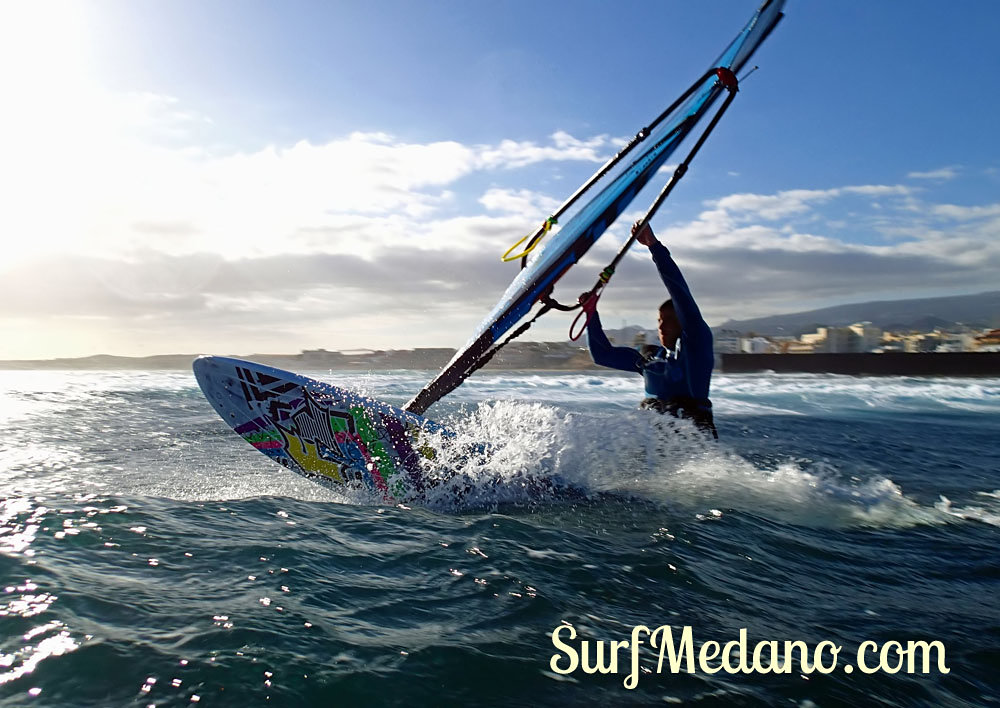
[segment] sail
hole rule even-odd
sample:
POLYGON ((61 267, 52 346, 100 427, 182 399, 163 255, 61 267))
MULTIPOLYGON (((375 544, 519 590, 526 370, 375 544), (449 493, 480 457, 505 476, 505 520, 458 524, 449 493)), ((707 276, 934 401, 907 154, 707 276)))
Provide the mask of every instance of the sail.
MULTIPOLYGON (((711 66, 710 71, 685 94, 687 98, 654 121, 652 130, 643 129, 629 145, 592 178, 591 184, 598 178, 605 185, 556 232, 536 257, 523 268, 493 309, 479 325, 472 336, 440 373, 405 406, 406 410, 420 414, 463 381, 491 351, 504 334, 511 330, 572 266, 578 262, 666 161, 726 88, 713 70, 722 68, 735 73, 742 68, 781 18, 784 0, 766 0, 742 31, 711 66), (637 153, 628 160, 621 159, 639 142, 637 153)), ((562 206, 561 213, 587 189, 581 188, 562 206)))

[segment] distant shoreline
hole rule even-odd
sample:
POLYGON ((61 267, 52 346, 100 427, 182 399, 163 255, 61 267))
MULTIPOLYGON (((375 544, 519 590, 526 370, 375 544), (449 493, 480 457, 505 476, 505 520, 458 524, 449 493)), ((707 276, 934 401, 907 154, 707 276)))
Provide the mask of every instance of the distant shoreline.
MULTIPOLYGON (((910 353, 878 353, 822 354, 720 354, 716 373, 823 373, 864 376, 905 376, 1000 377, 1000 352, 910 353)), ((434 372, 442 368, 454 354, 452 349, 379 350, 348 354, 321 350, 292 355, 268 354, 232 355, 239 358, 287 370, 378 371, 407 370, 434 372)), ((595 366, 586 348, 560 343, 525 342, 502 351, 484 370, 498 371, 551 372, 607 372, 612 370, 595 366)), ((189 370, 197 354, 170 354, 139 357, 106 355, 42 360, 16 360, 0 361, 0 370, 15 371, 40 370, 189 370)))
MULTIPOLYGON (((309 351, 298 354, 223 354, 232 357, 289 370, 315 370, 378 371, 404 369, 438 371, 451 359, 456 350, 443 348, 406 350, 381 350, 346 353, 321 350, 309 351)), ((0 370, 190 370, 192 362, 200 354, 166 354, 138 357, 107 355, 39 360, 0 360, 0 370)), ((551 343, 525 342, 512 345, 496 356, 486 368, 497 370, 551 370, 555 371, 596 369, 586 348, 559 342, 551 343)))

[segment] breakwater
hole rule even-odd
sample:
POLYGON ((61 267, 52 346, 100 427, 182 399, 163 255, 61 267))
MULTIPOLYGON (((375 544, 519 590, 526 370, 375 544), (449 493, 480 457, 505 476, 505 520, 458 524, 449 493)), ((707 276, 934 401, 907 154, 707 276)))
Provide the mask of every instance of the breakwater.
POLYGON ((721 371, 728 373, 747 373, 769 371, 780 373, 825 373, 855 375, 936 376, 1000 376, 1000 352, 958 352, 954 353, 890 353, 766 354, 721 354, 721 371))

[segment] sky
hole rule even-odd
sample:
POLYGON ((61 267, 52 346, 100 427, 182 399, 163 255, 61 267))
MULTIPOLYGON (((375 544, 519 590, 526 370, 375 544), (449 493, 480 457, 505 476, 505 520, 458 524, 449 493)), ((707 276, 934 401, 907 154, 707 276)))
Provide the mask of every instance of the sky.
MULTIPOLYGON (((0 359, 175 353, 241 354, 462 345, 517 272, 499 256, 539 224, 594 171, 701 74, 750 18, 758 0, 527 1, 367 0, 265 2, 260 0, 0 1, 0 359)), ((993 0, 878 2, 787 1, 785 18, 758 53, 733 105, 652 225, 681 266, 709 324, 866 300, 955 295, 1000 289, 1000 147, 996 85, 1000 4, 993 0)), ((600 300, 605 326, 652 325, 665 291, 644 248, 635 248, 600 300)), ((566 302, 589 287, 669 176, 664 170, 555 291, 566 302)), ((551 312, 532 329, 529 339, 566 340, 571 316, 551 312)))

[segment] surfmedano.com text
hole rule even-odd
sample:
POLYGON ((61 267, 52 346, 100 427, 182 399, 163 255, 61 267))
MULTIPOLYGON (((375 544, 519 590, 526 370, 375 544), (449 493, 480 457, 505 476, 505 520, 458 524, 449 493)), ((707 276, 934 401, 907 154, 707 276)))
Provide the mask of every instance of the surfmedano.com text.
POLYGON ((551 632, 551 641, 558 652, 551 656, 549 664, 552 671, 563 676, 581 670, 585 673, 618 674, 620 670, 628 671, 623 683, 626 689, 634 689, 638 684, 640 671, 651 672, 655 667, 640 663, 640 648, 645 645, 656 653, 655 673, 695 673, 699 671, 709 674, 724 671, 731 674, 814 673, 828 674, 838 670, 848 674, 857 670, 864 674, 882 673, 951 673, 945 662, 945 647, 941 641, 891 641, 880 644, 873 641, 862 641, 854 654, 840 655, 843 647, 831 641, 822 641, 812 647, 801 641, 758 641, 752 647, 748 644, 746 628, 739 629, 739 638, 723 643, 713 640, 695 644, 693 628, 689 625, 679 628, 663 625, 652 630, 643 624, 633 627, 630 639, 614 641, 577 640, 576 628, 562 623, 551 632), (627 665, 618 660, 624 649, 627 665))

